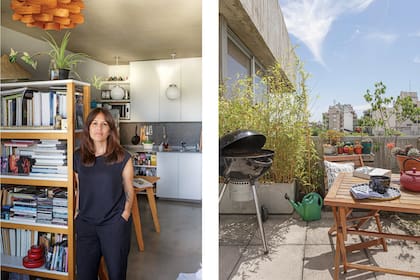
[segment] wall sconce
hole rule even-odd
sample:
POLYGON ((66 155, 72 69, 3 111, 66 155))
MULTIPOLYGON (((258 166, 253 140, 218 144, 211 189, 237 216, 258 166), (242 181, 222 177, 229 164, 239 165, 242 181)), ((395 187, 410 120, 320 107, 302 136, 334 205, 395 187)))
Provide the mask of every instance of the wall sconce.
POLYGON ((166 97, 171 100, 175 100, 179 98, 180 96, 180 91, 176 84, 170 84, 168 88, 166 90, 166 97))

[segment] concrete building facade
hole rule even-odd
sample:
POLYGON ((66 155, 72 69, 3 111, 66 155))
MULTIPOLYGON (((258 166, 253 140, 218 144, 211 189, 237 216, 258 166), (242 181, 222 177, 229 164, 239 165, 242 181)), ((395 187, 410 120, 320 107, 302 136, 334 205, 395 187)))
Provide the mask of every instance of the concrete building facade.
POLYGON ((345 131, 353 131, 357 123, 357 115, 353 108, 350 104, 341 104, 339 103, 329 107, 328 112, 323 114, 323 118, 325 127, 332 130, 345 131))
POLYGON ((220 82, 223 83, 230 79, 235 79, 238 75, 242 76, 253 77, 256 83, 260 78, 259 71, 263 71, 277 61, 279 61, 283 68, 285 81, 294 84, 296 79, 294 75, 296 68, 296 56, 293 50, 279 4, 277 0, 262 0, 258 1, 248 0, 219 0, 219 55, 220 59, 219 63, 219 74, 220 82))

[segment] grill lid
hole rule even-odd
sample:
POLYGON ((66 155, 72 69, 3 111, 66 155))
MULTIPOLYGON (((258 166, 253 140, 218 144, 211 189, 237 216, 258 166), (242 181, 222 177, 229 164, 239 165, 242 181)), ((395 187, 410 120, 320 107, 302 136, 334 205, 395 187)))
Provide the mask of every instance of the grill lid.
POLYGON ((264 145, 266 141, 266 137, 262 134, 255 131, 242 129, 241 130, 237 130, 224 135, 220 138, 219 142, 219 146, 223 154, 224 153, 230 151, 235 151, 237 152, 242 151, 242 153, 250 152, 255 151, 259 151, 264 145))

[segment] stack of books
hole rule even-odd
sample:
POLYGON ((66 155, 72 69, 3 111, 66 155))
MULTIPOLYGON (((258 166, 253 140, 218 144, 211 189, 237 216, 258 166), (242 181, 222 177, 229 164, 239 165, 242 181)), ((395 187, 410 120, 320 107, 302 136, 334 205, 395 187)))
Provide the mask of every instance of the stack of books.
POLYGON ((12 208, 10 209, 11 215, 10 220, 20 221, 25 222, 36 222, 37 210, 37 196, 40 194, 41 190, 31 187, 24 187, 20 190, 15 190, 11 195, 12 208))
POLYGON ((34 146, 32 157, 35 161, 33 165, 31 170, 30 175, 37 176, 51 177, 62 178, 67 178, 67 145, 66 141, 54 140, 40 140, 42 141, 34 146))
POLYGON ((57 191, 54 195, 53 200, 53 204, 52 223, 54 224, 63 225, 67 225, 68 218, 68 214, 67 201, 68 203, 67 196, 67 192, 63 190, 58 192, 57 191))
POLYGON ((47 193, 43 193, 37 196, 37 213, 36 222, 39 223, 51 224, 52 223, 53 205, 53 199, 50 197, 48 197, 47 193))

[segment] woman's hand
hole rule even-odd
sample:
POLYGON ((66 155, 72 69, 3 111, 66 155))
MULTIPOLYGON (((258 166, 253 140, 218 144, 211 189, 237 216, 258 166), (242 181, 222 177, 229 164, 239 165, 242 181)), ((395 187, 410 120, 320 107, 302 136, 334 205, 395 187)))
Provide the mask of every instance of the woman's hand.
POLYGON ((74 217, 74 221, 76 219, 79 214, 80 210, 79 212, 79 209, 76 209, 74 217))
POLYGON ((124 220, 127 221, 128 221, 131 214, 130 212, 126 211, 124 211, 121 215, 124 220))

